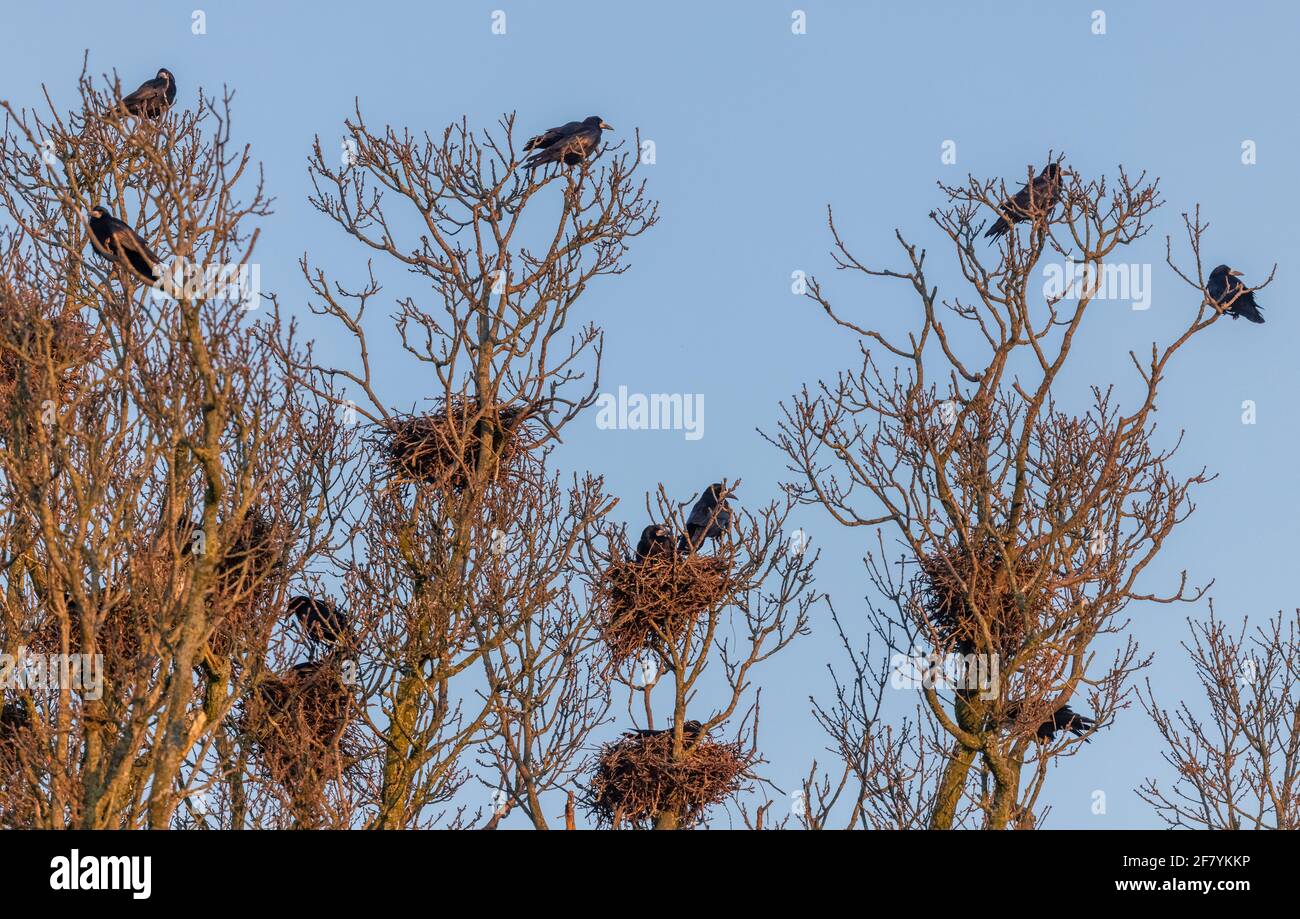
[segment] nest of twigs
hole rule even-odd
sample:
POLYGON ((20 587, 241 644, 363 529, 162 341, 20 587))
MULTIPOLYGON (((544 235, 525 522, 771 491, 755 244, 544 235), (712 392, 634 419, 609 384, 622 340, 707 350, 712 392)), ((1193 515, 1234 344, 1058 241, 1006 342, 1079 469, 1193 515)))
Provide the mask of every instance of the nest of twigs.
POLYGON ((666 731, 630 733, 604 746, 596 757, 596 768, 587 790, 586 806, 601 826, 644 828, 652 827, 660 814, 677 814, 682 828, 696 826, 708 808, 722 803, 741 790, 748 779, 758 754, 743 749, 739 743, 718 743, 704 737, 688 740, 680 758, 673 759, 673 732, 666 731))
MULTIPOLYGON (((146 605, 133 603, 128 596, 119 595, 108 602, 107 608, 98 616, 94 634, 97 653, 102 654, 106 669, 116 674, 121 673, 124 667, 138 659, 141 653, 141 636, 154 631, 149 610, 146 605)), ((42 619, 32 636, 31 644, 33 652, 45 654, 62 653, 62 641, 59 619, 51 602, 46 602, 42 619)), ((68 654, 82 654, 82 638, 83 618, 80 603, 65 594, 64 606, 68 620, 68 654)))
MULTIPOLYGON (((208 645, 215 654, 224 656, 236 646, 241 635, 256 625, 254 619, 275 588, 277 575, 284 567, 284 539, 271 515, 257 507, 250 509, 225 546, 216 565, 212 596, 213 608, 220 617, 208 645)), ((199 526, 185 519, 179 522, 178 541, 182 556, 190 555, 195 547, 193 536, 199 526)))
POLYGON ((458 491, 464 489, 477 465, 485 426, 491 439, 497 474, 511 469, 516 459, 533 448, 538 440, 538 433, 525 406, 497 403, 483 411, 477 399, 466 397, 446 399, 428 414, 397 417, 383 425, 378 436, 385 458, 389 477, 393 482, 424 484, 458 491))
POLYGON ((338 662, 328 660, 300 664, 283 674, 266 676, 258 681, 244 703, 240 718, 241 729, 253 742, 260 762, 272 780, 298 794, 307 794, 332 776, 339 774, 355 757, 347 737, 355 700, 344 681, 338 662))
POLYGON ((49 335, 49 361, 54 373, 54 398, 67 402, 80 386, 84 369, 104 347, 95 340, 88 324, 77 315, 48 319, 48 332, 35 314, 19 311, 4 316, 0 328, 6 343, 0 349, 0 398, 7 403, 13 401, 25 377, 27 390, 34 392, 44 391, 40 381, 46 373, 46 356, 41 340, 43 335, 49 335))
POLYGON ((1022 641, 1028 628, 1032 629, 1044 613, 1045 599, 1040 592, 1025 593, 1036 573, 1036 564, 1023 554, 1016 563, 1014 582, 1006 560, 991 547, 978 549, 974 553, 962 547, 952 547, 921 558, 918 591, 921 608, 942 644, 969 654, 991 642, 992 649, 1008 653, 1022 641))
POLYGON ((30 727, 31 722, 27 706, 22 701, 11 701, 4 703, 0 710, 0 758, 4 758, 13 752, 19 742, 21 732, 30 727))
POLYGON ((611 654, 611 663, 616 667, 646 650, 661 651, 677 644, 694 626, 702 612, 723 600, 733 587, 729 561, 723 556, 680 554, 660 554, 637 560, 613 559, 606 570, 601 589, 599 632, 611 654))
MULTIPOLYGON (((218 593, 229 596, 242 595, 267 581, 274 570, 283 563, 280 541, 274 518, 262 509, 255 507, 250 509, 229 538, 228 545, 222 547, 222 556, 216 567, 216 589, 218 593)), ((201 524, 182 519, 178 523, 177 540, 181 556, 191 555, 195 550, 195 535, 201 528, 201 524)))
POLYGON ((19 699, 0 705, 0 829, 31 828, 34 824, 34 818, 41 805, 39 783, 28 782, 23 773, 30 765, 28 759, 34 751, 35 738, 32 733, 32 723, 27 706, 19 699))

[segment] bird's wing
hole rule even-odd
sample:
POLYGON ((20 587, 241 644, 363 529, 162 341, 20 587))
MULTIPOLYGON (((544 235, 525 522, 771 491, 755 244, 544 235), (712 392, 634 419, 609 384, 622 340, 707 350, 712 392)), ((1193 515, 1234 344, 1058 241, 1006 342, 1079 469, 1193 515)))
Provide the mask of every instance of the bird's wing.
POLYGON ((1240 315, 1255 323, 1261 324, 1265 321, 1255 300, 1252 291, 1248 291, 1240 295, 1229 310, 1236 315, 1240 315))
POLYGON ((580 122, 570 122, 558 127, 552 127, 541 134, 530 139, 524 146, 525 150, 546 148, 575 132, 581 124, 580 122))
POLYGON ((110 259, 114 257, 115 253, 109 246, 111 242, 111 229, 106 239, 102 242, 92 227, 89 234, 92 247, 98 254, 106 258, 110 259))
POLYGON ((143 239, 132 229, 120 221, 109 230, 109 241, 111 246, 125 254, 134 252, 144 258, 152 265, 158 265, 160 260, 143 239))
POLYGON ((1030 195, 1034 196, 1034 204, 1040 204, 1043 193, 1039 181, 1035 180, 1015 193, 1015 197, 1011 200, 1020 215, 1030 213, 1030 195))
POLYGON ((165 92, 166 81, 159 78, 155 78, 145 82, 133 92, 124 98, 123 102, 128 104, 142 102, 156 97, 165 92))

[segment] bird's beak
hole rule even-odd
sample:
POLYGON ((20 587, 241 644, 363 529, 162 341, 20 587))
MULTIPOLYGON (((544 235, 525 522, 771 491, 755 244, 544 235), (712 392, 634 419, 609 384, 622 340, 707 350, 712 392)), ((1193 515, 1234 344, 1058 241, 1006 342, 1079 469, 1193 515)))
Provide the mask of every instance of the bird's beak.
POLYGON ((601 130, 607 130, 612 131, 614 130, 613 126, 603 122, 600 124, 601 130))
POLYGON ((1242 272, 1238 270, 1230 270, 1229 272, 1230 276, 1241 276, 1242 272))

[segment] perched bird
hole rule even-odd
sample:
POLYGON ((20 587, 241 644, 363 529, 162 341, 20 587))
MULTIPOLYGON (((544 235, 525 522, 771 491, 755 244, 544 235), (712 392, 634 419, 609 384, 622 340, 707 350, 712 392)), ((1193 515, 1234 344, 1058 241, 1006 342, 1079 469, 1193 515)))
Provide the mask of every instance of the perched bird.
MULTIPOLYGON (((1057 709, 1050 719, 1040 724, 1035 731, 1036 738, 1041 742, 1052 742, 1058 731, 1067 731, 1077 737, 1083 737, 1084 733, 1092 729, 1095 723, 1093 719, 1075 712, 1066 704, 1057 709)), ((1013 704, 1007 708, 1005 722, 1008 726, 1019 718, 1020 704, 1013 704)))
POLYGON ((1207 292, 1211 299, 1234 318, 1243 317, 1254 323, 1265 323, 1253 293, 1239 278, 1242 273, 1221 264, 1212 270, 1207 286, 1207 292))
POLYGON ((613 130, 612 126, 608 125, 598 116, 591 116, 580 122, 576 121, 552 128, 530 139, 524 146, 524 150, 538 150, 523 165, 529 170, 551 162, 561 162, 569 166, 575 165, 585 159, 599 147, 603 130, 613 130))
POLYGON ((288 612, 296 618, 302 632, 310 641, 331 647, 346 643, 349 636, 347 615, 330 600, 306 596, 295 596, 288 602, 288 612))
POLYGON ((644 528, 636 548, 636 561, 644 561, 652 555, 662 555, 672 553, 673 543, 669 529, 661 524, 653 524, 644 528))
POLYGON ((158 280, 160 260, 141 237, 129 226, 116 218, 103 206, 95 206, 90 211, 89 227, 91 235, 92 246, 99 255, 110 261, 127 266, 142 279, 151 284, 158 280))
POLYGON ((294 665, 289 672, 285 674, 285 678, 290 682, 304 681, 309 680, 319 672, 322 666, 322 662, 309 660, 294 665))
POLYGON ((999 237, 1009 231, 1011 225, 1024 220, 1047 214, 1059 200, 1061 187, 1061 171, 1058 163, 1049 163, 1031 183, 1021 188, 1011 200, 1003 202, 999 209, 1002 214, 986 233, 985 237, 999 237))
MULTIPOLYGON (((625 732, 624 736, 648 738, 672 733, 672 728, 664 729, 636 729, 625 732)), ((690 740, 698 738, 702 732, 702 724, 696 720, 689 720, 683 723, 683 738, 690 740)))
POLYGON ((157 118, 173 104, 177 92, 174 77, 168 69, 162 67, 155 78, 144 82, 137 89, 122 100, 121 106, 124 111, 132 115, 149 118, 157 118))
POLYGON ((722 483, 714 483, 705 490, 695 504, 686 523, 687 534, 682 541, 681 548, 686 552, 691 547, 699 548, 706 539, 717 539, 729 528, 731 521, 731 512, 727 501, 735 491, 726 489, 722 483))
POLYGON ((1095 724, 1094 720, 1088 717, 1074 712, 1068 705, 1064 705, 1053 714, 1052 719, 1042 723, 1036 730, 1036 737, 1041 741, 1053 742, 1057 731, 1067 731, 1077 737, 1083 737, 1085 732, 1091 730, 1095 724))

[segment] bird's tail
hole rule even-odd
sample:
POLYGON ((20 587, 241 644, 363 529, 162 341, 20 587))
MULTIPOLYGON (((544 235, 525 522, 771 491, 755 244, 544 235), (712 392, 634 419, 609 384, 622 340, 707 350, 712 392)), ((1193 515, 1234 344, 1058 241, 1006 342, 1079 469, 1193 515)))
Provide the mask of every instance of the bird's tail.
POLYGON ((1251 302, 1247 302, 1236 305, 1235 312, 1252 322, 1258 324, 1263 324, 1265 321, 1257 305, 1251 302))
POLYGON ((1009 226, 1005 219, 1000 217, 990 228, 984 235, 986 239, 991 237, 995 238, 1001 236, 1009 230, 1009 226))

